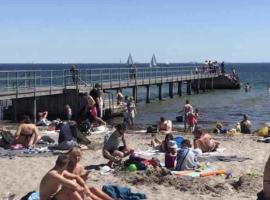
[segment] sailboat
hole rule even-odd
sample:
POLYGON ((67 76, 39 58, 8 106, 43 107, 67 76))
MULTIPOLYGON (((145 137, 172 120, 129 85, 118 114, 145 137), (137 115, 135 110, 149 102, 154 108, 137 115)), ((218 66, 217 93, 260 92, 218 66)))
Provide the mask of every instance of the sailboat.
POLYGON ((157 63, 156 58, 154 53, 153 55, 150 62, 149 67, 156 67, 157 65, 157 63))
POLYGON ((127 64, 129 66, 133 66, 133 60, 131 55, 130 53, 128 57, 127 64))

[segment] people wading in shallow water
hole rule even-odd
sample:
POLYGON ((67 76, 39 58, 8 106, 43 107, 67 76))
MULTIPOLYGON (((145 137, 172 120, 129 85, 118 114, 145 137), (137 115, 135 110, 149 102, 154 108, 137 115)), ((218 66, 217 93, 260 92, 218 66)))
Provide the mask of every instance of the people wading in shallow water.
POLYGON ((187 131, 188 115, 189 112, 193 112, 193 108, 192 105, 191 105, 189 100, 186 100, 186 102, 183 108, 179 113, 184 113, 184 129, 185 133, 187 131))
POLYGON ((246 83, 245 88, 244 86, 245 92, 250 92, 251 90, 251 85, 248 83, 250 82, 246 83))

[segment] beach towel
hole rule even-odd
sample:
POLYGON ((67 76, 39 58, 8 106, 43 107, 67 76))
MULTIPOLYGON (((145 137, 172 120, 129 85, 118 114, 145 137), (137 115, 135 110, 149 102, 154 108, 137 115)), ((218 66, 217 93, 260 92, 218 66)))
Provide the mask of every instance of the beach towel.
POLYGON ((129 200, 134 200, 147 199, 146 195, 143 193, 135 193, 131 192, 131 189, 127 187, 122 187, 114 185, 104 185, 102 189, 103 191, 104 192, 112 198, 114 199, 129 200))
POLYGON ((240 157, 233 155, 235 156, 219 156, 203 157, 198 157, 198 161, 203 162, 215 162, 219 161, 226 162, 230 162, 234 161, 241 162, 248 160, 252 160, 251 158, 245 157, 240 157))

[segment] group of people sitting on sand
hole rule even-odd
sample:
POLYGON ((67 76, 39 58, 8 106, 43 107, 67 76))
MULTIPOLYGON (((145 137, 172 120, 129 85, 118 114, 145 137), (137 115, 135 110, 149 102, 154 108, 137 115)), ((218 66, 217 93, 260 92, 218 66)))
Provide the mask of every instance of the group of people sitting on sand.
POLYGON ((56 200, 68 200, 66 199, 73 200, 111 200, 113 199, 101 190, 94 186, 90 187, 87 186, 86 182, 88 178, 89 172, 85 170, 83 166, 79 163, 83 154, 79 148, 74 147, 74 148, 70 150, 67 154, 61 154, 57 159, 54 167, 48 171, 41 181, 39 190, 40 196, 40 200, 49 200, 47 199, 56 200))

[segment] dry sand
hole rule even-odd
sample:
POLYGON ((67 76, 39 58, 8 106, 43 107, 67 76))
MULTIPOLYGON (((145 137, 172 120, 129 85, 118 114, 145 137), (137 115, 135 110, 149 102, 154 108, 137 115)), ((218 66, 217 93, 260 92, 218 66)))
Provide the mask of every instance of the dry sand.
MULTIPOLYGON (((221 147, 226 149, 224 152, 225 155, 234 155, 248 157, 252 159, 242 162, 216 162, 212 164, 218 168, 232 171, 234 177, 226 180, 224 176, 209 177, 191 180, 182 179, 171 175, 163 176, 159 173, 146 174, 141 172, 126 172, 110 173, 102 176, 98 170, 91 170, 90 177, 88 181, 89 185, 93 185, 101 187, 105 184, 116 184, 130 187, 135 191, 147 193, 148 199, 154 200, 181 199, 195 200, 202 199, 256 199, 256 194, 262 187, 262 177, 264 166, 269 156, 270 148, 270 144, 260 143, 256 142, 255 137, 245 135, 231 138, 222 136, 215 138, 221 142, 221 147)), ((0 166, 0 197, 6 196, 7 192, 15 193, 18 199, 30 191, 38 190, 40 181, 44 175, 54 164, 57 156, 49 157, 35 157, 25 158, 17 157, 13 159, 4 158, 0 158, 1 165, 0 166)), ((99 165, 107 162, 102 156, 102 145, 104 135, 93 135, 88 137, 93 141, 92 149, 84 151, 83 155, 82 164, 90 168, 94 168, 99 165)), ((126 138, 129 144, 136 149, 147 149, 151 139, 150 134, 140 133, 128 133, 126 138)), ((163 156, 158 157, 163 161, 163 156)))

